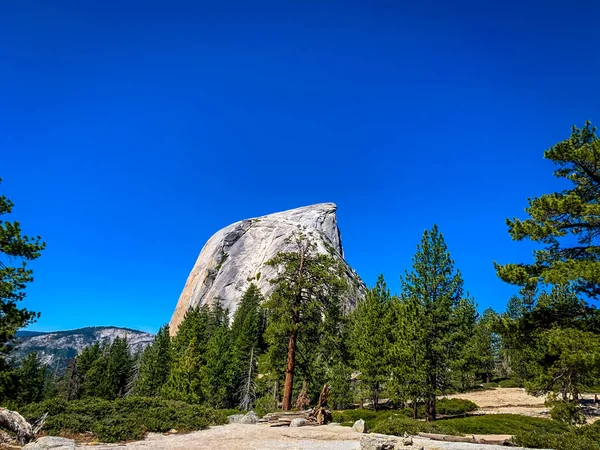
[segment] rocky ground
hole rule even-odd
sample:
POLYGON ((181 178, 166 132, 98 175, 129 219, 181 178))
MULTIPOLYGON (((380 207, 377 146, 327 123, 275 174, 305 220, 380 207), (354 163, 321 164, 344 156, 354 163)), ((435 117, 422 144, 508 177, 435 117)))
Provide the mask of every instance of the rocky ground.
MULTIPOLYGON (((365 435, 354 431, 349 427, 344 427, 337 425, 298 428, 270 427, 265 424, 229 424, 187 434, 175 435, 149 434, 145 440, 122 444, 94 445, 95 450, 113 450, 117 448, 148 450, 212 450, 217 449, 242 450, 357 450, 361 448, 360 440, 365 435)), ((412 446, 402 447, 407 449, 442 450, 501 450, 507 448, 502 446, 431 441, 427 439, 415 438, 412 446)), ((86 448, 92 450, 88 445, 77 448, 86 448)), ((520 450, 516 446, 512 450, 520 450)))

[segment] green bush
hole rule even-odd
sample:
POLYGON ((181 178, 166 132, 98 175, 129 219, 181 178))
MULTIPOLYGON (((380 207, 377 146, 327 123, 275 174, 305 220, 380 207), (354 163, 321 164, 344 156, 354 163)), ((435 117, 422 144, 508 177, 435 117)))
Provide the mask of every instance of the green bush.
POLYGON ((555 403, 551 410, 550 414, 552 419, 562 422, 575 425, 581 425, 586 423, 586 419, 585 416, 577 406, 576 404, 569 402, 564 402, 560 401, 555 403))
POLYGON ((147 431, 164 432, 174 429, 184 432, 206 428, 211 425, 224 424, 227 420, 227 416, 236 410, 212 410, 202 406, 156 398, 128 397, 111 401, 100 399, 92 399, 69 401, 58 399, 28 405, 20 411, 28 421, 34 421, 45 412, 49 412, 44 428, 47 433, 55 435, 91 433, 103 442, 115 442, 142 438, 147 431))
POLYGON ((533 431, 516 433, 512 441, 517 445, 534 448, 552 448, 558 450, 600 450, 600 423, 594 423, 596 424, 579 427, 571 426, 566 432, 558 433, 552 433, 544 431, 533 431))
POLYGON ((509 378, 509 379, 500 380, 497 385, 502 388, 522 388, 524 384, 520 381, 516 379, 509 378))
POLYGON ((431 433, 436 433, 457 434, 456 432, 448 428, 443 430, 437 426, 437 421, 435 424, 413 419, 398 414, 396 415, 390 416, 385 420, 379 420, 370 431, 377 433, 396 435, 401 436, 405 433, 415 435, 420 432, 431 433))
POLYGON ((278 408, 277 402, 269 395, 260 398, 256 401, 254 410, 259 417, 262 417, 267 414, 276 411, 278 408))
POLYGON ((439 428, 455 431, 465 434, 514 434, 518 432, 537 432, 560 433, 568 431, 569 427, 565 424, 548 419, 530 417, 513 414, 490 414, 463 418, 445 419, 437 421, 436 424, 439 428))
MULTIPOLYGON (((333 412, 333 421, 344 425, 351 426, 355 421, 360 419, 365 420, 368 429, 370 430, 379 424, 393 417, 409 418, 413 418, 413 409, 407 407, 399 410, 384 410, 376 411, 369 409, 355 409, 333 412)), ((477 405, 471 401, 460 399, 439 399, 437 403, 437 411, 439 415, 447 415, 451 416, 463 414, 477 410, 477 405)), ((421 419, 425 419, 425 410, 424 405, 419 405, 416 418, 421 419)))
POLYGON ((466 414, 466 413, 475 411, 479 408, 474 402, 467 400, 456 398, 450 399, 446 398, 442 398, 437 401, 436 409, 438 415, 447 416, 466 414))

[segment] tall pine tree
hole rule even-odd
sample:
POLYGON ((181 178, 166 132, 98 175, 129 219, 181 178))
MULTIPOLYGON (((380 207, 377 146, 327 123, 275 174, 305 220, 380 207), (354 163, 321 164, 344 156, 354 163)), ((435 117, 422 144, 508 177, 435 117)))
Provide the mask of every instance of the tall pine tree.
POLYGON ((15 388, 13 384, 14 379, 7 357, 12 348, 11 344, 17 330, 35 321, 39 314, 20 307, 19 303, 26 297, 25 289, 26 285, 33 281, 33 271, 28 268, 26 263, 39 257, 45 245, 40 236, 33 238, 23 234, 19 221, 2 221, 2 216, 12 213, 14 203, 2 194, 0 198, 0 336, 0 400, 12 396, 15 388))
POLYGON ((375 411, 378 409, 379 397, 383 384, 389 379, 389 368, 386 360, 388 351, 390 326, 388 322, 389 316, 388 312, 391 299, 391 295, 382 275, 380 275, 375 286, 367 292, 365 299, 358 303, 356 310, 352 313, 351 320, 350 346, 356 369, 360 372, 360 382, 370 394, 375 411))
POLYGON ((343 269, 339 262, 330 254, 318 254, 314 236, 310 233, 297 232, 289 242, 295 247, 293 251, 280 253, 266 263, 278 269, 278 275, 270 281, 276 286, 273 293, 265 305, 268 311, 268 323, 266 333, 267 342, 273 347, 274 353, 279 353, 282 337, 287 344, 283 404, 283 410, 291 409, 298 350, 302 350, 306 359, 315 346, 303 344, 318 342, 324 324, 331 323, 329 316, 339 317, 341 294, 347 287, 343 277, 343 269))
POLYGON ((422 394, 425 402, 426 420, 431 421, 436 419, 436 401, 438 393, 448 386, 450 362, 458 354, 460 343, 457 338, 461 330, 457 312, 462 307, 463 297, 463 281, 461 275, 455 268, 442 235, 436 224, 430 231, 426 230, 414 256, 412 270, 406 273, 402 280, 402 295, 412 322, 410 326, 414 331, 413 338, 416 342, 412 346, 416 363, 422 365, 419 369, 419 373, 423 374, 422 394))
POLYGON ((232 354, 232 387, 234 394, 234 402, 247 411, 254 401, 254 382, 257 372, 257 362, 264 346, 262 340, 265 322, 265 317, 261 305, 264 299, 261 293, 255 284, 251 283, 242 298, 234 315, 231 330, 232 354))
POLYGON ((142 354, 139 369, 139 373, 134 390, 136 395, 154 397, 159 395, 162 387, 167 381, 171 368, 172 361, 171 350, 171 341, 169 331, 169 324, 160 328, 152 344, 145 349, 142 354))

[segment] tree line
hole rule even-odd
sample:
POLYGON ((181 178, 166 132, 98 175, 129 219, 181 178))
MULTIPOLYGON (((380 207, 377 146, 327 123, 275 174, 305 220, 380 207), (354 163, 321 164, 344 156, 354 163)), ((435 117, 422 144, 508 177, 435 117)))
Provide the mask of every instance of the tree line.
MULTIPOLYGON (((550 148, 544 156, 560 166, 554 174, 571 182, 573 188, 529 200, 529 220, 508 219, 509 231, 514 240, 531 239, 544 247, 534 252, 534 264, 495 264, 499 277, 521 287, 501 314, 489 309, 479 314, 474 299, 469 295, 438 226, 425 231, 413 257, 411 268, 401 276, 401 291, 393 296, 382 275, 353 311, 347 311, 343 301, 349 288, 340 263, 332 254, 318 253, 312 232, 300 230, 290 238, 291 251, 281 253, 266 263, 278 269, 271 295, 266 300, 253 283, 244 294, 232 318, 216 298, 212 305, 190 309, 172 338, 166 325, 160 329, 153 343, 140 354, 132 355, 125 340, 93 345, 75 358, 62 378, 51 383, 32 369, 36 357, 29 357, 22 365, 18 391, 30 392, 35 382, 25 381, 27 373, 37 373, 38 386, 44 378, 44 392, 69 398, 101 397, 109 399, 131 395, 158 397, 223 408, 291 409, 315 400, 323 383, 331 385, 333 407, 345 407, 360 401, 378 409, 385 398, 387 406, 412 407, 415 415, 422 404, 428 421, 435 420, 437 396, 506 378, 535 394, 555 393, 566 402, 574 402, 582 391, 600 383, 600 320, 597 308, 591 304, 600 291, 600 247, 597 242, 600 228, 600 142, 589 122, 581 129, 573 128, 570 138, 550 148)), ((36 258, 43 244, 34 241, 28 255, 36 258)), ((21 289, 18 280, 7 289, 21 289)), ((22 324, 34 318, 24 313, 22 324)), ((31 394, 15 394, 23 400, 31 394)), ((4 303, 12 301, 4 293, 4 303)))

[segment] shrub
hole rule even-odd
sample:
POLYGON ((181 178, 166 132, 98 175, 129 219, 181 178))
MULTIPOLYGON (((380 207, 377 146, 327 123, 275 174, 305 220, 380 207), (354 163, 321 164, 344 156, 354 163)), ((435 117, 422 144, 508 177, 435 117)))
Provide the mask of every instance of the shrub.
POLYGON ((420 432, 435 433, 458 434, 453 430, 447 428, 443 430, 435 424, 409 418, 402 415, 393 415, 384 420, 379 420, 370 431, 377 433, 396 435, 401 436, 405 433, 415 435, 420 432))
POLYGON ((267 414, 276 411, 278 408, 277 402, 269 395, 257 399, 254 410, 260 418, 267 414))
POLYGON ((436 422, 437 426, 442 429, 446 429, 459 432, 465 434, 514 434, 518 432, 537 432, 560 433, 567 431, 569 427, 565 424, 548 419, 530 417, 513 414, 490 414, 463 418, 443 419, 436 422))
POLYGON ((39 403, 27 405, 21 412, 27 420, 34 421, 45 412, 49 412, 44 428, 47 433, 56 435, 90 433, 100 440, 106 442, 140 439, 148 431, 163 432, 173 429, 184 432, 206 428, 210 425, 224 424, 232 410, 223 411, 208 409, 202 406, 156 398, 128 397, 111 401, 100 399, 90 399, 70 401, 59 399, 49 400, 39 403))
POLYGON ((464 414, 478 410, 478 406, 473 402, 468 400, 456 398, 449 399, 447 398, 442 398, 437 401, 437 414, 447 416, 464 414))
POLYGON ((513 441, 517 445, 534 448, 552 448, 558 450, 600 450, 600 424, 596 424, 579 427, 570 426, 567 432, 557 433, 552 433, 544 431, 536 431, 522 432, 518 433, 514 436, 513 441))
POLYGON ((524 384, 520 381, 516 379, 509 378, 509 379, 500 380, 497 385, 502 388, 522 388, 524 384))
POLYGON ((555 403, 551 410, 550 414, 552 419, 558 421, 575 425, 581 425, 586 423, 586 418, 577 405, 571 402, 564 402, 560 401, 555 403))

